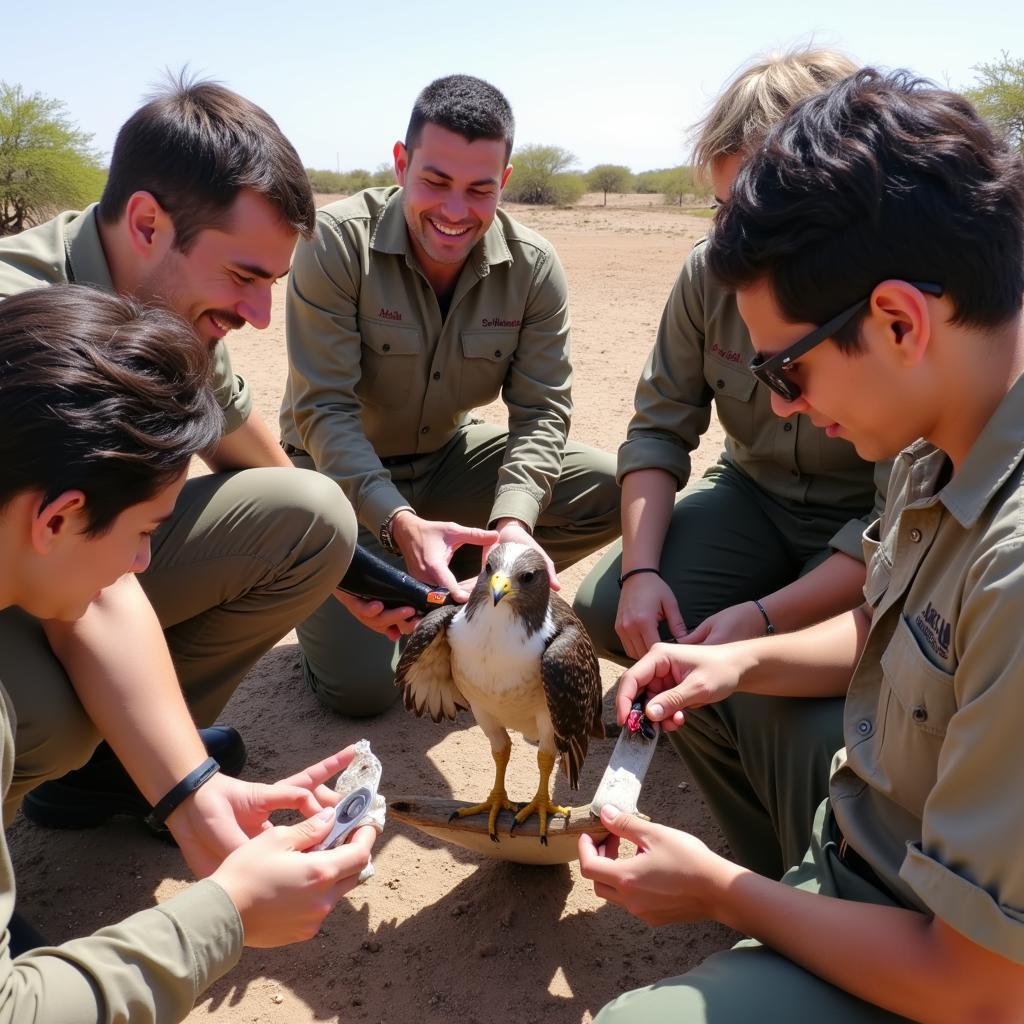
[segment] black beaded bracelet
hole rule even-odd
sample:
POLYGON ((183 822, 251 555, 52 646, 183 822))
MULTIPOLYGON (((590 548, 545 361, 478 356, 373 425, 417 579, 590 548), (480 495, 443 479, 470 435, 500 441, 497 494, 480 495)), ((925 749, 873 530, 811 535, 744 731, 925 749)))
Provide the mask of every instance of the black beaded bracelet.
POLYGON ((753 602, 761 614, 764 620, 766 629, 765 631, 765 635, 773 635, 775 631, 774 627, 767 613, 760 600, 753 598, 753 602))
POLYGON ((166 820, 185 800, 202 786, 220 770, 220 764, 212 757, 208 757, 205 761, 171 788, 167 793, 154 807, 146 819, 146 824, 155 829, 161 828, 165 824, 166 820))
POLYGON ((660 570, 655 567, 642 567, 630 570, 618 578, 618 586, 621 589, 625 581, 635 575, 645 573, 652 573, 661 576, 660 570))

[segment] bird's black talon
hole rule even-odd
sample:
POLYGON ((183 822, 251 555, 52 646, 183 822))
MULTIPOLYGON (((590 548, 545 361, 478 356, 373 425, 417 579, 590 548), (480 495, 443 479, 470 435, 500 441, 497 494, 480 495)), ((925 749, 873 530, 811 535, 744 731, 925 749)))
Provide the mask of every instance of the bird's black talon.
POLYGON ((548 846, 548 838, 546 834, 540 836, 540 843, 546 847, 548 846))
POLYGON ((489 837, 493 843, 500 843, 499 836, 495 833, 489 833, 489 837))
POLYGON ((457 811, 453 811, 450 815, 448 819, 449 822, 453 822, 460 817, 457 811))

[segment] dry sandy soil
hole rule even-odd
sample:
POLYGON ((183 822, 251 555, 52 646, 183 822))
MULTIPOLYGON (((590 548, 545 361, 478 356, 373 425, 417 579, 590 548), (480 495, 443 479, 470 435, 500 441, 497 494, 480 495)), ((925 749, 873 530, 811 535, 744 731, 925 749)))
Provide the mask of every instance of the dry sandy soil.
MULTIPOLYGON (((235 970, 203 996, 188 1019, 193 1024, 344 1022, 489 1022, 500 1018, 567 1024, 586 1022, 615 994, 686 970, 732 937, 715 925, 671 926, 656 931, 596 897, 576 865, 526 868, 450 847, 392 820, 374 849, 375 877, 345 898, 312 941, 278 950, 247 950, 235 970)), ((606 208, 597 196, 570 210, 517 208, 516 215, 551 239, 560 254, 571 285, 576 412, 572 432, 580 440, 613 451, 623 437, 632 408, 633 388, 656 330, 665 298, 691 244, 705 231, 706 220, 657 205, 658 197, 610 197, 606 208)), ((301 684, 294 635, 287 636, 255 666, 222 717, 242 730, 250 752, 247 777, 271 782, 365 735, 384 764, 384 794, 407 794, 479 800, 492 784, 492 764, 486 740, 468 718, 445 726, 416 718, 397 703, 381 719, 358 721, 325 712, 301 684)), ((46 832, 19 818, 9 833, 19 884, 19 906, 55 943, 86 933, 173 894, 190 878, 177 851, 150 839, 137 824, 122 820, 90 833, 46 832)), ((656 820, 692 831, 719 849, 722 840, 677 757, 662 743, 645 783, 640 807, 656 820)), ((278 289, 274 321, 267 331, 243 330, 231 343, 234 365, 253 383, 260 413, 273 424, 285 375, 282 288, 278 289)), ((613 746, 607 741, 594 745, 574 800, 560 778, 555 797, 562 802, 588 803, 613 746)), ((535 750, 517 741, 509 774, 511 798, 526 799, 536 786, 535 750)), ((698 470, 714 460, 721 446, 715 426, 699 451, 698 470)), ((569 597, 597 556, 562 575, 569 597)), ((617 674, 615 665, 602 666, 609 696, 617 674)), ((501 422, 500 405, 485 414, 501 422)))

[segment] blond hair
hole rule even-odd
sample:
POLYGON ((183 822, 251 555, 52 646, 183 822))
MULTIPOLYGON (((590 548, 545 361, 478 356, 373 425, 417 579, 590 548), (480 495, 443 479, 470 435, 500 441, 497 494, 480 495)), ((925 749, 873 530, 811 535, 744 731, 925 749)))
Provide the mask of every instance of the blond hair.
POLYGON ((802 48, 779 54, 771 54, 740 70, 717 98, 710 110, 692 129, 694 140, 694 167, 706 176, 713 163, 723 157, 749 152, 758 146, 771 128, 801 99, 820 92, 857 71, 859 66, 843 53, 825 49, 802 48))

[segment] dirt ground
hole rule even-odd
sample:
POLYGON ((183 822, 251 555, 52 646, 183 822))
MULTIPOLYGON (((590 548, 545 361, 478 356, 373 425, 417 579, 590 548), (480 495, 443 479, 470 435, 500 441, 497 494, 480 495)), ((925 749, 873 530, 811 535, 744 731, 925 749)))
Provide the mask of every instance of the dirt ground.
MULTIPOLYGON (((237 968, 202 997, 188 1019, 193 1024, 306 1024, 310 1022, 490 1022, 504 1016, 519 1021, 582 1024, 619 992, 682 972, 732 939, 726 930, 714 925, 671 926, 656 931, 595 897, 577 866, 530 867, 493 860, 449 846, 392 820, 374 849, 376 876, 344 898, 313 941, 277 950, 247 950, 237 968)), ((653 339, 667 294, 691 245, 705 231, 707 220, 659 205, 660 197, 589 197, 580 207, 564 210, 513 208, 514 214, 552 240, 567 270, 573 314, 575 439, 613 451, 623 438, 632 407, 633 388, 653 339)), ((469 718, 440 726, 406 712, 400 702, 378 720, 349 720, 323 710, 301 683, 293 633, 255 665, 221 718, 242 730, 250 751, 246 777, 272 782, 364 736, 384 763, 382 792, 478 800, 490 789, 493 773, 487 742, 469 718)), ((18 818, 9 835, 19 885, 18 906, 54 943, 83 935, 175 893, 190 876, 176 850, 150 839, 140 826, 126 820, 89 832, 48 832, 18 818)), ((679 760, 663 742, 645 782, 640 808, 660 822, 692 831, 718 849, 723 843, 679 760)), ((259 413, 274 425, 285 374, 283 287, 278 287, 274 320, 268 331, 243 330, 230 342, 234 365, 253 384, 259 413)), ((612 749, 610 740, 592 745, 579 793, 571 796, 562 777, 554 793, 559 801, 587 805, 612 749)), ((535 750, 515 739, 508 786, 513 799, 526 799, 536 785, 535 750)), ((694 461, 697 472, 718 456, 721 436, 714 424, 694 461)), ((597 555, 563 574, 563 590, 570 598, 597 555)), ((614 689, 616 666, 602 665, 606 694, 614 689)), ((502 406, 494 405, 484 415, 501 423, 502 406)))

